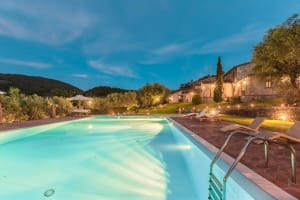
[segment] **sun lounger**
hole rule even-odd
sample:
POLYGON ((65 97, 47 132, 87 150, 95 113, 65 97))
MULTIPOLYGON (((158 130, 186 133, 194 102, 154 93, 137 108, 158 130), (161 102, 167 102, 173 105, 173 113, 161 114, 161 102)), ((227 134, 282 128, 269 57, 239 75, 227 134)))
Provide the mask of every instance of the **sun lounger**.
POLYGON ((300 143, 300 121, 296 121, 287 131, 284 135, 284 133, 272 132, 264 132, 258 133, 254 136, 257 136, 268 139, 272 140, 279 139, 284 139, 289 141, 290 142, 295 142, 300 143))
POLYGON ((191 112, 193 113, 189 113, 182 116, 187 117, 195 116, 200 113, 191 112))
POLYGON ((220 129, 222 132, 226 132, 238 130, 243 130, 253 132, 257 132, 260 127, 264 121, 266 119, 263 117, 257 117, 247 126, 239 124, 233 124, 225 126, 220 129))
POLYGON ((200 118, 205 116, 205 115, 208 111, 208 109, 203 109, 199 114, 198 112, 196 116, 195 114, 195 118, 200 118))
POLYGON ((219 120, 218 115, 220 112, 220 110, 214 110, 214 111, 208 114, 205 113, 203 116, 197 117, 195 117, 201 121, 206 120, 210 121, 214 121, 219 120))

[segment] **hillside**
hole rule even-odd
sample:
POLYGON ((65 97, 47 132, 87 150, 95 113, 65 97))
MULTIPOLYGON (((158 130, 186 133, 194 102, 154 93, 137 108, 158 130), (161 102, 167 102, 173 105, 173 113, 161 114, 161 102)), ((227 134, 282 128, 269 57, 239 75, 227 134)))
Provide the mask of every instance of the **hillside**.
POLYGON ((103 97, 111 93, 121 93, 129 91, 127 90, 126 90, 118 88, 114 88, 106 86, 98 86, 100 87, 96 87, 86 91, 84 94, 87 96, 94 97, 103 97))
POLYGON ((84 92, 78 88, 66 83, 57 80, 40 77, 34 76, 30 76, 14 74, 0 74, 0 90, 5 91, 7 92, 11 86, 12 87, 18 88, 22 91, 21 92, 26 94, 29 95, 33 94, 37 94, 41 96, 62 96, 69 97, 79 93, 80 93, 84 92))

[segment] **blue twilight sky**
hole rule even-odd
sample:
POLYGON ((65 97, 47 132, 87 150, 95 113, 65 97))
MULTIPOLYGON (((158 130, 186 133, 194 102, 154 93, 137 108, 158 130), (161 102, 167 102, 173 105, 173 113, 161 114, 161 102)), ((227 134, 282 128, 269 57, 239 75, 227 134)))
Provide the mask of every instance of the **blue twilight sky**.
POLYGON ((170 0, 26 0, 0 0, 0 73, 14 73, 41 76, 56 79, 70 83, 82 89, 88 89, 100 85, 104 85, 129 89, 138 89, 146 83, 159 82, 172 89, 177 89, 181 83, 209 74, 214 74, 218 55, 221 56, 224 70, 226 71, 235 65, 247 62, 251 59, 253 46, 259 42, 268 29, 283 22, 294 13, 300 13, 300 0, 170 0))

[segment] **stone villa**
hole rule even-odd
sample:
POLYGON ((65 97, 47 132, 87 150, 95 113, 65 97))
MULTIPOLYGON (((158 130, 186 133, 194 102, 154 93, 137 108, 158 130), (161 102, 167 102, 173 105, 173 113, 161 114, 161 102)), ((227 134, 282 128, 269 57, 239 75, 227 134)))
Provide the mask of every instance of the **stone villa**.
MULTIPOLYGON (((267 79, 268 78, 263 79, 254 75, 252 71, 254 64, 249 62, 235 66, 226 73, 224 74, 223 93, 223 99, 228 101, 234 98, 239 98, 240 100, 245 102, 258 99, 263 99, 276 97, 276 91, 272 87, 271 80, 267 79)), ((212 102, 216 79, 216 76, 208 75, 197 80, 189 84, 189 86, 181 89, 170 96, 170 103, 185 102, 191 102, 192 98, 195 94, 199 94, 202 98, 203 102, 212 102)))

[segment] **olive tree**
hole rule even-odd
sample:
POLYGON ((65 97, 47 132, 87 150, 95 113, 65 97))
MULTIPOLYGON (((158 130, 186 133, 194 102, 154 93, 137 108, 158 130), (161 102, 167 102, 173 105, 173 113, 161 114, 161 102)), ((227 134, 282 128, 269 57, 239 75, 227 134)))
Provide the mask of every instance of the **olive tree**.
POLYGON ((155 84, 147 84, 137 92, 137 97, 139 106, 142 107, 151 107, 151 106, 160 104, 165 103, 168 101, 169 90, 164 86, 158 83, 153 83, 155 84))
POLYGON ((293 89, 292 93, 296 92, 298 100, 300 99, 300 83, 299 85, 300 68, 300 20, 297 14, 295 14, 286 21, 280 25, 276 27, 269 30, 262 40, 258 45, 254 47, 254 51, 252 60, 256 65, 254 71, 257 75, 273 77, 278 77, 282 80, 284 79, 288 81, 293 89))

